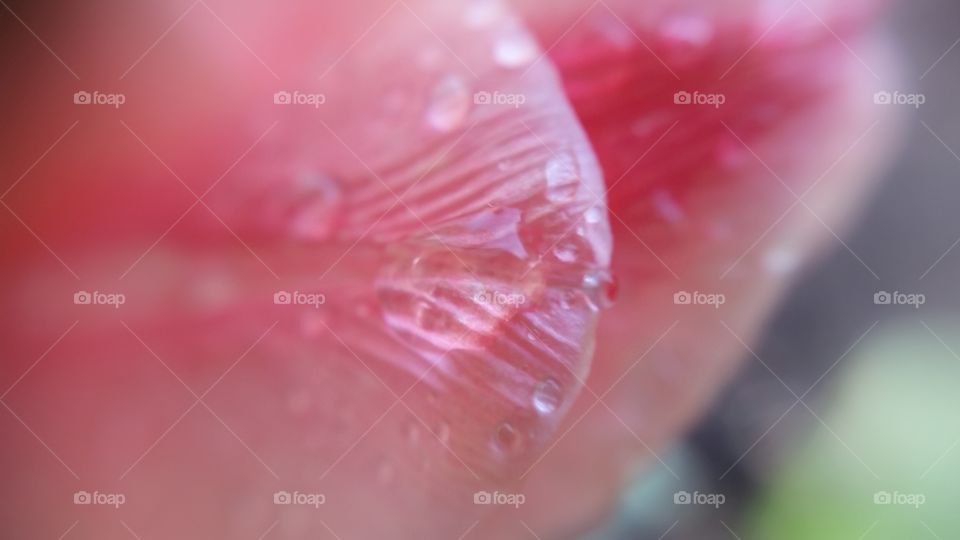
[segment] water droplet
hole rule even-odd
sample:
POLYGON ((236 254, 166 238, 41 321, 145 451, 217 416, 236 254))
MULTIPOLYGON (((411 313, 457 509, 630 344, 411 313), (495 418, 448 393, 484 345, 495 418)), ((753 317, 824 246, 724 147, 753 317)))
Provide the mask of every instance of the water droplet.
POLYGON ((393 465, 389 461, 383 460, 379 465, 377 469, 377 481, 382 484, 387 484, 391 483, 394 477, 395 473, 393 465))
POLYGON ((423 70, 430 71, 437 69, 442 65, 444 58, 443 51, 438 47, 429 47, 419 51, 417 55, 417 63, 423 70))
POLYGON ((796 252, 784 246, 780 246, 769 251, 764 255, 763 262, 764 268, 769 272, 780 275, 789 273, 796 269, 799 263, 796 252))
POLYGON ((669 223, 674 224, 681 222, 685 219, 685 214, 683 210, 677 202, 669 192, 662 190, 657 190, 652 195, 652 202, 655 210, 661 217, 669 223))
POLYGON ((409 445, 414 447, 419 444, 421 431, 419 426, 416 423, 412 422, 406 427, 405 437, 409 445))
POLYGON ((373 312, 374 312, 372 304, 368 301, 357 301, 355 305, 355 311, 358 316, 366 318, 372 316, 373 312))
POLYGON ((546 197, 555 202, 564 202, 572 200, 576 196, 579 186, 579 176, 574 158, 566 153, 550 158, 545 166, 546 188, 546 197))
POLYGON ((554 250, 554 256, 560 261, 566 263, 571 263, 575 261, 577 257, 575 246, 571 243, 566 243, 557 246, 554 250))
POLYGON ((426 115, 426 119, 429 125, 435 129, 442 132, 450 131, 462 125, 470 109, 471 98, 468 87, 460 76, 452 74, 442 78, 433 89, 426 115))
POLYGON ((528 64, 534 60, 539 53, 539 48, 537 44, 530 35, 520 29, 513 29, 507 33, 503 34, 497 38, 494 47, 494 60, 501 66, 507 68, 517 68, 528 64))
POLYGON ((591 29, 599 38, 604 40, 620 51, 628 51, 639 45, 635 34, 616 16, 608 10, 594 13, 585 21, 590 25, 591 29))
POLYGON ((608 271, 602 270, 592 270, 584 274, 582 284, 588 297, 593 305, 598 308, 603 309, 612 306, 616 298, 618 291, 618 285, 615 279, 608 271))
POLYGON ((414 310, 414 323, 421 329, 428 332, 440 333, 444 333, 449 331, 456 326, 456 321, 452 314, 445 310, 440 308, 425 300, 421 300, 416 303, 414 310))
POLYGON ((478 29, 486 27, 492 24, 503 16, 503 6, 498 0, 474 0, 466 6, 464 13, 464 22, 468 27, 478 29))
POLYGON ((325 311, 311 309, 303 314, 300 320, 300 329, 305 338, 315 338, 324 334, 327 329, 327 320, 325 311))
POLYGON ((296 415, 302 415, 309 411, 312 401, 310 393, 306 391, 302 390, 301 391, 297 391, 288 396, 287 403, 289 411, 296 415))
POLYGON ((562 308, 568 310, 572 308, 575 304, 577 299, 577 292, 570 290, 566 290, 561 293, 559 302, 562 308))
POLYGON ((717 144, 716 153, 718 162, 724 167, 728 169, 736 169, 742 166, 748 158, 748 152, 741 142, 737 140, 732 135, 723 137, 717 144))
POLYGON ((596 224, 601 222, 605 212, 603 208, 599 206, 593 206, 584 213, 584 217, 585 221, 589 224, 596 224))
POLYGON ((709 224, 706 229, 707 233, 711 239, 718 240, 728 240, 732 235, 732 228, 727 222, 717 221, 709 224))
POLYGON ((518 429, 510 423, 505 421, 498 425, 493 436, 493 442, 496 448, 501 452, 508 455, 515 455, 522 451, 524 443, 522 435, 518 429))
POLYGON ((303 201, 295 210, 293 220, 290 227, 293 234, 301 240, 317 242, 330 238, 336 228, 342 208, 342 194, 339 184, 332 178, 323 174, 305 174, 298 178, 297 188, 303 191, 303 201))
POLYGON ((448 423, 443 420, 437 427, 436 433, 437 437, 444 446, 448 445, 450 438, 451 431, 450 427, 448 423))
POLYGON ((554 379, 549 377, 540 381, 535 387, 532 399, 533 407, 540 413, 545 415, 554 412, 559 406, 562 400, 562 389, 559 383, 554 379))
POLYGON ((664 22, 661 28, 661 33, 666 39, 675 43, 698 47, 706 45, 713 39, 714 34, 714 30, 709 21, 704 17, 693 15, 683 15, 669 18, 664 22))

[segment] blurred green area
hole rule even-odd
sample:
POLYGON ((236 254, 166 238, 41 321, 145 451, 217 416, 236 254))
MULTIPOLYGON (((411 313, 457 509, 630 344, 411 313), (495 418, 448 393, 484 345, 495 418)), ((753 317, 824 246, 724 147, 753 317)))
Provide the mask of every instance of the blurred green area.
POLYGON ((960 359, 960 324, 947 324, 935 327, 919 321, 919 327, 884 333, 855 352, 835 386, 833 398, 822 404, 815 431, 784 459, 784 468, 771 479, 746 515, 745 538, 812 539, 863 539, 960 538, 960 490, 956 479, 960 478, 960 359))

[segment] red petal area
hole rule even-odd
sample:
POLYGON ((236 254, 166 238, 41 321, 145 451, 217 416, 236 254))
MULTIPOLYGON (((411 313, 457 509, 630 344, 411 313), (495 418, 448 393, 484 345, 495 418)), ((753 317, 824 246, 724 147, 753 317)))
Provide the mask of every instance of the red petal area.
MULTIPOLYGON (((399 3, 342 8, 335 15, 313 6, 272 8, 211 2, 185 6, 182 21, 123 76, 127 103, 116 109, 70 104, 75 82, 56 82, 52 110, 29 109, 49 125, 80 124, 9 193, 3 243, 18 254, 4 271, 4 341, 10 345, 2 371, 11 434, 3 461, 39 473, 8 473, 17 515, 7 530, 29 537, 80 519, 77 535, 125 535, 116 517, 146 536, 225 538, 261 534, 277 522, 277 534, 292 538, 318 534, 348 537, 458 537, 488 508, 474 503, 475 490, 504 488, 547 447, 588 371, 599 307, 606 303, 610 241, 600 174, 590 148, 549 64, 533 64, 541 50, 507 11, 465 20, 460 6, 399 3), (124 493, 129 502, 111 516, 95 515, 68 503, 76 490, 124 493), (324 494, 320 508, 275 504, 274 492, 324 494), (63 500, 41 523, 27 510, 63 500), (34 366, 33 361, 68 328, 72 329, 34 366), (284 33, 264 31, 279 17, 284 33), (301 18, 325 23, 298 30, 301 18)), ((142 51, 146 44, 100 22, 83 35, 142 51)), ((97 21, 111 9, 126 9, 123 20, 138 19, 130 6, 101 6, 81 20, 97 21)), ((33 138, 5 147, 10 155, 38 146, 33 138)), ((171 8, 156 18, 173 22, 183 11, 171 8)), ((165 29, 140 19, 141 31, 165 29)), ((34 92, 34 78, 19 91, 34 92)))

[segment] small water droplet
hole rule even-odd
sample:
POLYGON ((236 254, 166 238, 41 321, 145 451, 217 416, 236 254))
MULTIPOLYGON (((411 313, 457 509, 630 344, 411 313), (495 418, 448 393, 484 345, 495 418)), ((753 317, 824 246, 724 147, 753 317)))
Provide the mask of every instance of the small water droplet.
POLYGON ((441 443, 445 446, 449 443, 451 431, 450 427, 448 423, 442 420, 437 427, 436 434, 441 443))
POLYGON ((374 312, 373 307, 370 302, 366 301, 357 301, 355 305, 355 311, 358 316, 366 318, 372 316, 373 312, 374 312))
POLYGON ((639 44, 635 35, 631 29, 627 26, 615 15, 611 12, 598 11, 597 13, 592 13, 590 17, 586 21, 590 26, 593 33, 620 51, 628 51, 635 47, 639 44))
POLYGON ((470 109, 471 97, 466 84, 459 75, 451 74, 442 78, 433 89, 426 115, 426 119, 429 125, 438 131, 445 132, 453 130, 462 125, 470 109))
POLYGON ((674 43, 700 47, 708 44, 713 38, 714 34, 714 30, 708 19, 704 17, 695 15, 683 15, 669 18, 665 20, 661 28, 661 34, 668 40, 674 43))
POLYGON ((417 55, 417 63, 423 70, 430 71, 437 69, 442 65, 444 58, 443 51, 438 47, 429 47, 419 51, 417 55))
POLYGON ((408 444, 415 447, 419 444, 421 431, 419 426, 415 423, 411 422, 406 429, 405 436, 408 444))
POLYGON ((651 199, 655 210, 659 216, 669 223, 674 224, 681 222, 685 219, 685 214, 683 210, 670 193, 664 190, 656 190, 652 195, 651 199))
POLYGON ((539 381, 535 388, 532 399, 533 406, 538 412, 545 415, 554 412, 559 406, 562 400, 562 389, 559 383, 554 379, 549 377, 539 381))
POLYGON ((494 59, 501 66, 507 68, 517 68, 528 64, 534 60, 539 53, 539 47, 529 34, 519 29, 514 29, 497 37, 494 47, 494 59))
POLYGON ((342 194, 339 184, 332 178, 323 174, 304 174, 298 180, 298 189, 303 191, 303 200, 294 211, 294 216, 290 227, 293 234, 301 240, 317 242, 330 238, 336 228, 342 208, 342 194))
POLYGON ((464 22, 468 27, 478 29, 486 27, 492 24, 503 16, 503 5, 497 0, 473 0, 465 7, 464 14, 464 22))
POLYGON ((598 308, 603 309, 612 306, 616 298, 618 291, 618 285, 615 279, 608 271, 602 270, 591 270, 584 274, 582 281, 582 285, 588 297, 593 305, 598 308))
POLYGON ((796 252, 784 246, 780 246, 769 251, 764 255, 763 262, 764 268, 769 272, 780 275, 789 273, 795 270, 799 263, 796 252))
POLYGON ((572 200, 576 195, 579 185, 579 176, 574 158, 566 153, 550 158, 545 165, 546 189, 546 195, 549 200, 556 202, 564 202, 572 200))
POLYGON ((496 448, 501 452, 507 455, 515 455, 522 451, 524 443, 522 434, 514 425, 506 421, 498 425, 493 435, 493 442, 496 448))
POLYGON ((456 326, 456 321, 453 315, 447 311, 436 306, 425 300, 421 300, 416 303, 414 310, 414 320, 417 326, 424 331, 438 333, 444 333, 449 331, 456 326))
POLYGON ((393 465, 388 461, 382 460, 377 469, 377 481, 382 484, 387 484, 391 483, 394 477, 395 473, 393 465))
POLYGON ((305 338, 315 338, 324 334, 327 329, 326 311, 311 309, 303 314, 300 320, 300 329, 305 338))
POLYGON ((296 415, 302 415, 309 411, 312 401, 310 394, 306 391, 302 390, 301 391, 297 391, 289 395, 287 401, 288 408, 290 412, 296 415))
POLYGON ((554 250, 554 256, 560 261, 566 263, 571 263, 575 261, 577 257, 576 249, 572 243, 566 243, 557 246, 554 250))
POLYGON ((584 214, 585 221, 589 224, 595 224, 600 223, 605 213, 604 209, 599 206, 593 206, 587 210, 584 214))
POLYGON ((742 166, 746 161, 748 157, 748 151, 741 142, 737 140, 732 136, 723 137, 717 144, 716 151, 717 160, 720 164, 727 169, 736 169, 742 166))

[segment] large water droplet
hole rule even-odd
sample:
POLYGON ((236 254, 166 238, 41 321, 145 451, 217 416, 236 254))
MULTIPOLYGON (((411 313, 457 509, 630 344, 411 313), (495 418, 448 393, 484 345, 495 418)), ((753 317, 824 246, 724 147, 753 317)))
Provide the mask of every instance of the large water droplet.
POLYGON ((547 198, 555 202, 566 202, 571 200, 575 197, 579 187, 579 177, 576 163, 573 157, 567 154, 561 154, 548 160, 545 166, 546 190, 547 198))
POLYGON ((470 109, 471 99, 468 87, 461 77, 453 73, 442 78, 433 88, 426 114, 427 123, 436 130, 443 132, 451 131, 462 125, 470 109))
POLYGON ((517 68, 528 64, 534 60, 539 53, 539 47, 532 37, 525 32, 519 29, 514 29, 498 37, 494 45, 494 60, 501 66, 507 68, 517 68))
POLYGON ((542 414, 549 414, 555 411, 559 406, 562 400, 562 389, 559 383, 554 379, 549 377, 542 380, 536 385, 532 398, 532 402, 535 409, 542 414))
POLYGON ((618 291, 618 285, 614 277, 607 270, 592 270, 585 273, 582 280, 582 285, 588 298, 595 307, 602 309, 612 306, 616 298, 618 291))

